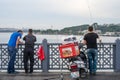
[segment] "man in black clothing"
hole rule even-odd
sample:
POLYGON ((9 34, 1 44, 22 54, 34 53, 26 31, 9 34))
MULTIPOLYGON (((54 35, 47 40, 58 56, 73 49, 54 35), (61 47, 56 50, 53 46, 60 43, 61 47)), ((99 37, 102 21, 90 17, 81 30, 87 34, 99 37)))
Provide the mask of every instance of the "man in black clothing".
POLYGON ((97 40, 98 38, 101 43, 101 39, 100 41, 98 34, 94 32, 93 33, 93 28, 91 25, 88 29, 89 32, 86 34, 85 35, 83 41, 83 43, 87 45, 87 52, 89 63, 89 68, 90 74, 94 74, 95 75, 96 74, 97 66, 97 57, 98 53, 97 48, 97 40))
POLYGON ((30 69, 29 73, 32 73, 33 72, 34 58, 34 44, 36 40, 36 37, 31 33, 33 32, 32 29, 29 29, 28 33, 23 39, 25 42, 24 57, 24 65, 25 73, 28 73, 28 60, 30 60, 30 69))

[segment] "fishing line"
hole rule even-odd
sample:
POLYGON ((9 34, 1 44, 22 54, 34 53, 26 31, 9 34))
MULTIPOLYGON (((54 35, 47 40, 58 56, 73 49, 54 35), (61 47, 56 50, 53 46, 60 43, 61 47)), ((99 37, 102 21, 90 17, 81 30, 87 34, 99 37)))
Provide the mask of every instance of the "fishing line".
POLYGON ((86 3, 89 10, 90 22, 93 23, 93 19, 92 21, 93 18, 90 6, 89 0, 86 0, 86 3))

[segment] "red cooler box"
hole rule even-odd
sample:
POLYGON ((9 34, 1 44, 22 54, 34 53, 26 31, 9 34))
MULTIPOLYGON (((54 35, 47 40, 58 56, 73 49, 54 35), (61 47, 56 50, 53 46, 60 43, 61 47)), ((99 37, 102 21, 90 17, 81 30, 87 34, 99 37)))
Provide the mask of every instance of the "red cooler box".
POLYGON ((80 52, 77 44, 71 43, 67 44, 64 44, 59 46, 60 56, 62 58, 68 58, 76 56, 80 54, 80 52))

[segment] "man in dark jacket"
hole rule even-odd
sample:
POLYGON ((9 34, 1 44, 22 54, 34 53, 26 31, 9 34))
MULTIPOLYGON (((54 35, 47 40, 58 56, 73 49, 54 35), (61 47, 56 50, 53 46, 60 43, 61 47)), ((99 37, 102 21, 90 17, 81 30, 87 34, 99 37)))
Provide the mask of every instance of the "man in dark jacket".
POLYGON ((25 42, 24 57, 24 65, 25 73, 28 73, 28 60, 30 60, 30 69, 29 73, 32 73, 33 72, 34 58, 34 44, 36 41, 36 37, 31 33, 33 32, 32 29, 29 29, 28 33, 23 39, 25 42))
POLYGON ((94 32, 93 31, 93 27, 91 26, 89 26, 88 31, 87 35, 86 33, 83 40, 83 43, 87 45, 87 52, 89 63, 89 68, 90 74, 95 75, 96 74, 97 66, 97 57, 98 53, 97 46, 97 40, 98 38, 101 43, 101 39, 100 41, 98 34, 94 32))

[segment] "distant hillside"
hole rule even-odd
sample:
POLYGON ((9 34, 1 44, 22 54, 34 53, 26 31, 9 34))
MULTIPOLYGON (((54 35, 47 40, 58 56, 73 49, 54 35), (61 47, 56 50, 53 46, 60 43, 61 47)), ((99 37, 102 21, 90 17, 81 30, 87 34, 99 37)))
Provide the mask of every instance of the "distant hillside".
POLYGON ((18 30, 14 28, 0 28, 0 32, 13 32, 18 30))
MULTIPOLYGON (((0 32, 14 32, 19 30, 16 28, 0 28, 0 32)), ((23 32, 27 32, 27 29, 23 29, 23 32)))
MULTIPOLYGON (((69 35, 73 34, 76 35, 80 35, 84 34, 85 30, 87 30, 87 29, 89 25, 87 24, 83 24, 85 25, 80 25, 76 26, 68 27, 65 28, 60 30, 55 30, 49 29, 45 30, 41 30, 37 29, 39 30, 34 30, 35 33, 40 34, 64 34, 62 35, 68 34, 66 35, 70 34, 69 35)), ((105 34, 107 32, 120 32, 120 24, 106 24, 100 25, 96 23, 94 23, 93 26, 95 29, 96 30, 100 31, 102 33, 100 34, 105 34)), ((0 32, 13 32, 18 30, 14 28, 0 28, 0 32)), ((22 30, 25 32, 28 30, 26 29, 22 30)))
POLYGON ((103 32, 101 33, 110 32, 120 32, 120 25, 118 24, 106 24, 102 25, 98 25, 97 29, 101 30, 103 32))
MULTIPOLYGON (((44 30, 35 30, 35 33, 46 34, 69 34, 80 35, 84 34, 83 31, 87 30, 87 29, 89 25, 87 24, 83 25, 81 25, 69 27, 59 30, 54 30, 50 29, 44 30)), ((101 32, 101 34, 105 34, 107 32, 120 32, 120 24, 107 24, 99 25, 96 23, 94 23, 93 26, 95 29, 96 30, 102 31, 101 32)))
MULTIPOLYGON (((102 35, 103 34, 107 32, 120 32, 120 24, 108 24, 98 25, 96 22, 94 26, 94 23, 93 26, 95 29, 96 30, 101 30, 102 35)), ((65 29, 60 30, 60 33, 64 33, 67 34, 65 33, 69 34, 67 33, 72 34, 82 34, 80 32, 84 31, 85 29, 86 31, 89 25, 85 24, 87 25, 74 26, 67 28, 63 28, 65 29)))
POLYGON ((79 32, 87 29, 89 25, 85 24, 87 25, 82 25, 69 27, 67 28, 61 29, 59 33, 62 34, 79 34, 79 32))

